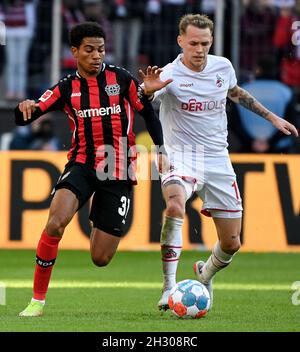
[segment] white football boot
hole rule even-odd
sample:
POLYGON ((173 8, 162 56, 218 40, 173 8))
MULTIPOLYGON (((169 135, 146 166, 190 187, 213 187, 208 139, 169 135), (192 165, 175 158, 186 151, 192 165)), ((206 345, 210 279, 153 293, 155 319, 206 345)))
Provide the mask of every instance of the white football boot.
POLYGON ((159 310, 163 310, 165 311, 169 309, 168 299, 171 291, 171 289, 166 289, 162 291, 162 295, 158 303, 158 306, 159 310))
POLYGON ((210 297, 210 306, 209 311, 212 307, 213 303, 213 294, 212 279, 210 279, 208 283, 203 280, 202 273, 202 267, 204 266, 205 262, 203 261, 198 261, 194 263, 194 271, 196 275, 198 281, 202 283, 207 289, 209 293, 210 297))

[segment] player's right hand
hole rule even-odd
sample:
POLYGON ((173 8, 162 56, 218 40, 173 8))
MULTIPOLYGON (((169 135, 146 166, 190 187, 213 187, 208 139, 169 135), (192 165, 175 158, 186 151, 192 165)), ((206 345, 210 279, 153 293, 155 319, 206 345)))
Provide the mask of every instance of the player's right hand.
POLYGON ((23 113, 23 117, 24 121, 30 120, 32 116, 32 114, 36 109, 40 105, 33 100, 32 100, 27 99, 19 103, 19 110, 23 113))
POLYGON ((158 67, 159 66, 148 66, 145 72, 141 70, 139 70, 139 74, 140 76, 143 80, 144 88, 144 92, 145 94, 150 96, 155 92, 163 88, 173 81, 173 79, 167 79, 166 81, 162 81, 160 78, 160 73, 163 72, 163 69, 158 67))

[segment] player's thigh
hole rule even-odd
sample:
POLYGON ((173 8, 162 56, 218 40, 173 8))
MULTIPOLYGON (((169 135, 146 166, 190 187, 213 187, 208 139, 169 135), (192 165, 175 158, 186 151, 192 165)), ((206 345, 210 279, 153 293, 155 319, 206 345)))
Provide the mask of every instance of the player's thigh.
POLYGON ((90 216, 93 226, 90 243, 91 256, 94 263, 99 266, 107 265, 115 253, 121 237, 124 233, 126 226, 127 216, 131 206, 132 200, 132 185, 124 182, 116 181, 115 182, 99 183, 99 186, 96 191, 93 198, 90 216))
POLYGON ((80 164, 75 164, 65 168, 64 172, 63 172, 53 190, 54 196, 51 203, 48 221, 46 227, 50 234, 62 235, 63 230, 71 220, 75 213, 83 206, 93 193, 95 176, 88 168, 80 164))
POLYGON ((168 183, 162 187, 162 191, 163 197, 167 204, 167 205, 173 202, 175 202, 184 207, 185 203, 186 196, 183 184, 171 182, 169 183, 168 183))
POLYGON ((162 184, 162 191, 164 199, 166 203, 166 210, 165 215, 169 217, 175 218, 179 218, 183 219, 185 212, 185 205, 186 201, 190 196, 193 192, 192 190, 192 186, 186 182, 182 180, 173 180, 167 183, 162 184))
POLYGON ((83 164, 78 163, 71 166, 65 168, 64 172, 63 172, 54 188, 54 192, 58 192, 58 190, 62 189, 66 189, 70 191, 75 195, 78 200, 78 206, 77 210, 81 208, 88 200, 92 195, 95 190, 95 187, 97 180, 95 172, 83 164))
POLYGON ((236 180, 236 176, 229 159, 225 158, 224 163, 213 167, 211 165, 206 171, 206 175, 205 182, 202 188, 197 192, 199 196, 203 201, 202 210, 203 215, 209 214, 215 218, 240 218, 243 210, 241 198, 236 180))
POLYGON ((119 181, 107 182, 101 182, 100 181, 93 198, 90 215, 90 219, 92 222, 94 227, 106 233, 119 237, 123 236, 126 226, 127 218, 132 202, 132 185, 126 182, 119 181))
POLYGON ((195 185, 190 182, 184 180, 180 177, 177 177, 165 182, 162 181, 162 193, 165 201, 168 207, 175 204, 180 207, 184 209, 186 201, 190 198, 193 193, 194 186, 195 185))
POLYGON ((79 202, 77 196, 73 192, 68 189, 63 188, 56 191, 50 206, 49 215, 46 227, 48 227, 51 233, 51 229, 56 228, 65 227, 69 223, 76 212, 78 208, 79 202))

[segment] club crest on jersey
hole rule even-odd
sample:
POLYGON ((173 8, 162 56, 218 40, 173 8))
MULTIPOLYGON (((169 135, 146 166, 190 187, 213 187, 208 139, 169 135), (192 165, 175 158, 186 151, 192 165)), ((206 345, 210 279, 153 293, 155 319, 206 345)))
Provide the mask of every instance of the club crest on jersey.
POLYGON ((39 99, 40 101, 44 102, 46 101, 52 96, 53 92, 54 91, 48 90, 47 89, 39 99))
POLYGON ((114 96, 119 95, 120 91, 120 86, 119 84, 115 84, 113 85, 106 85, 105 89, 105 93, 106 92, 108 96, 114 96))
POLYGON ((223 86, 224 82, 224 80, 218 73, 216 76, 216 84, 218 88, 219 86, 219 88, 223 86))

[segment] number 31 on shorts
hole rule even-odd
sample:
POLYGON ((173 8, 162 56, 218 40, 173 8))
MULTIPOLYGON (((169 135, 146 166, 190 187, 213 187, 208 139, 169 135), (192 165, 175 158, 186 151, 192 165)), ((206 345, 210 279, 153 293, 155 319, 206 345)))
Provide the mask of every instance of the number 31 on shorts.
POLYGON ((121 205, 118 209, 118 211, 119 215, 120 215, 126 219, 130 206, 130 199, 125 196, 122 196, 120 200, 121 204, 121 205))

